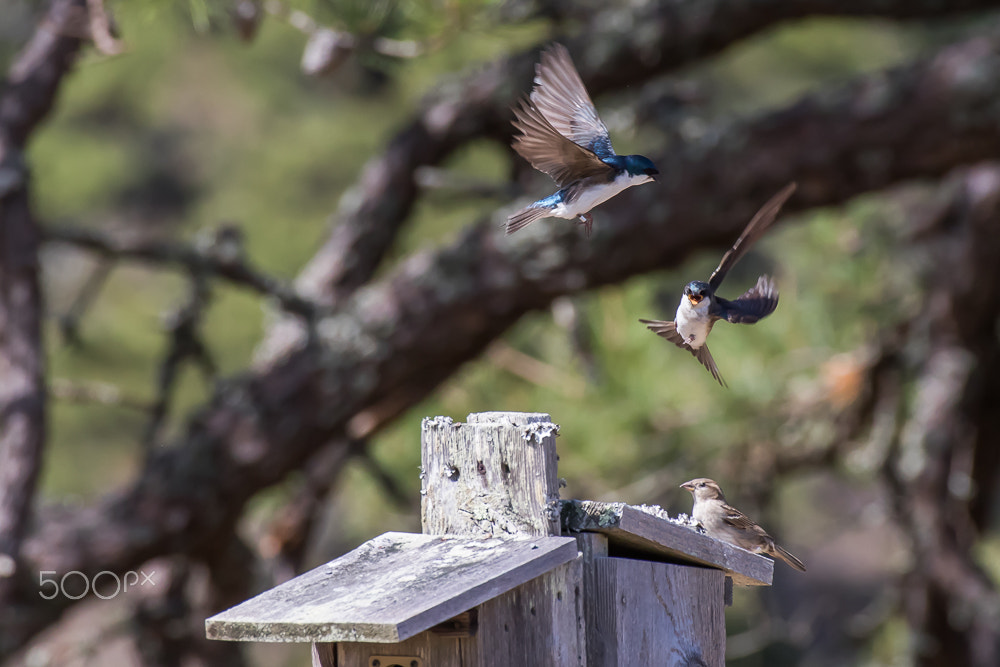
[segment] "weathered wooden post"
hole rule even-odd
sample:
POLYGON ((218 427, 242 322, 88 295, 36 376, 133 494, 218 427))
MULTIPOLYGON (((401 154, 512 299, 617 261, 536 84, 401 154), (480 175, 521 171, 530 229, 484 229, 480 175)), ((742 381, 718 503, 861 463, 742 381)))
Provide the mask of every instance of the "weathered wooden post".
POLYGON ((772 561, 717 541, 670 520, 661 509, 578 501, 560 501, 555 438, 558 428, 546 414, 484 413, 470 415, 466 424, 442 417, 424 420, 422 434, 422 534, 386 533, 343 556, 207 620, 208 637, 227 640, 313 642, 313 665, 325 667, 494 667, 724 664, 725 631, 723 610, 728 578, 742 585, 769 585, 772 561))
MULTIPOLYGON (((514 548, 535 567, 515 570, 489 583, 490 596, 466 597, 465 608, 479 605, 471 619, 457 623, 465 632, 431 630, 399 643, 377 647, 359 642, 341 642, 335 647, 328 645, 322 649, 337 658, 333 665, 352 667, 370 667, 372 653, 423 659, 423 665, 491 665, 536 665, 571 666, 583 665, 582 607, 579 599, 581 572, 574 540, 559 537, 561 531, 555 439, 558 429, 546 414, 506 413, 471 414, 465 424, 446 418, 424 419, 422 427, 422 533, 473 538, 472 544, 491 545, 479 570, 464 572, 463 597, 485 584, 496 571, 496 557, 514 548), (553 558, 542 558, 543 550, 553 549, 553 558)), ((456 571, 468 566, 459 559, 451 565, 456 571)))

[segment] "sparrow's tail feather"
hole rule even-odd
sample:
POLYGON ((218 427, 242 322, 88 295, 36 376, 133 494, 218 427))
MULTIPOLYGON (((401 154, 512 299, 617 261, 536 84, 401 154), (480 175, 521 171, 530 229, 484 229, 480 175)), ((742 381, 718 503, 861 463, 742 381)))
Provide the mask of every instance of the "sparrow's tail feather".
POLYGON ((790 566, 800 571, 805 572, 807 567, 796 557, 778 545, 774 543, 774 554, 790 566))
POLYGON ((546 217, 550 214, 550 209, 542 207, 528 206, 515 213, 508 217, 506 228, 506 234, 509 235, 521 229, 537 219, 546 217))

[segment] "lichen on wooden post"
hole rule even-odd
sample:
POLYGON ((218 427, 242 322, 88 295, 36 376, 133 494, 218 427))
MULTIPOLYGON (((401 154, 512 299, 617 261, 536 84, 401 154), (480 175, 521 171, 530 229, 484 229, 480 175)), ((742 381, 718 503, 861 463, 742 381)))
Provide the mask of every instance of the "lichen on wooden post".
POLYGON ((509 536, 560 536, 559 488, 555 439, 558 428, 545 413, 485 412, 469 415, 467 423, 458 423, 443 417, 423 420, 422 432, 422 532, 430 534, 509 536))

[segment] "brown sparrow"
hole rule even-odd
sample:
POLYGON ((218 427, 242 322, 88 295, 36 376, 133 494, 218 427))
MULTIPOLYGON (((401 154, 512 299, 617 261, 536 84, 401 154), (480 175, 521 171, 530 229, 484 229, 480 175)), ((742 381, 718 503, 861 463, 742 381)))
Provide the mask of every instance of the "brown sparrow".
POLYGON ((740 511, 728 505, 721 489, 715 481, 707 478, 697 478, 684 483, 680 487, 691 491, 693 499, 692 517, 701 524, 707 534, 712 537, 732 544, 752 552, 779 558, 797 570, 806 571, 804 564, 797 558, 775 543, 772 537, 762 528, 740 511))

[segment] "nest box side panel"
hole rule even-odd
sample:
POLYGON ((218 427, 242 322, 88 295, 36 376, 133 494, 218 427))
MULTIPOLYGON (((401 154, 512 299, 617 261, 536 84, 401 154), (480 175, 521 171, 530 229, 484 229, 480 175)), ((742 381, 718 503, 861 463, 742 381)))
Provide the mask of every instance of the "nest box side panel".
POLYGON ((598 558, 594 560, 596 589, 587 601, 597 606, 588 617, 588 664, 604 667, 618 667, 684 665, 703 665, 707 667, 725 667, 725 573, 720 570, 683 565, 616 558, 598 558))

